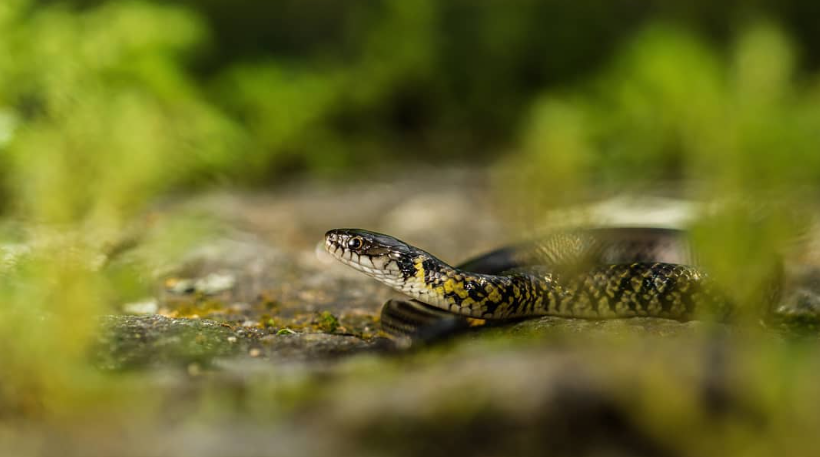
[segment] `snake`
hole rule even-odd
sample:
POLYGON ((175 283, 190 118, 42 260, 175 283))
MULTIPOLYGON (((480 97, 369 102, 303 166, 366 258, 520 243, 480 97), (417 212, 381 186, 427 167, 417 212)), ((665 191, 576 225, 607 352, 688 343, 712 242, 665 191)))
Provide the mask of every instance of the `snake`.
POLYGON ((533 241, 501 248, 453 266, 426 251, 388 235, 361 229, 334 229, 325 233, 325 249, 334 258, 403 294, 407 300, 389 300, 381 310, 381 328, 389 335, 401 335, 419 338, 468 326, 473 320, 504 321, 542 316, 593 319, 652 317, 686 321, 704 312, 724 318, 732 313, 732 304, 699 265, 685 230, 647 227, 562 229, 533 241))

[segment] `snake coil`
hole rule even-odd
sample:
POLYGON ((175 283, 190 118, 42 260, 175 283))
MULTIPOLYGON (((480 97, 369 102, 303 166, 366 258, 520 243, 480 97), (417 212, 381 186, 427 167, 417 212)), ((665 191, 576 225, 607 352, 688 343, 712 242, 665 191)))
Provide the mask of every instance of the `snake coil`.
POLYGON ((325 234, 326 249, 335 258, 408 296, 412 301, 390 300, 382 310, 383 329, 390 334, 416 335, 443 326, 451 327, 465 324, 465 317, 492 320, 499 320, 541 316, 554 316, 596 319, 637 317, 641 316, 687 320, 704 310, 724 317, 732 311, 728 301, 696 263, 685 232, 680 230, 653 228, 600 228, 556 232, 537 241, 497 250, 454 267, 426 252, 390 236, 359 229, 334 229, 325 234))

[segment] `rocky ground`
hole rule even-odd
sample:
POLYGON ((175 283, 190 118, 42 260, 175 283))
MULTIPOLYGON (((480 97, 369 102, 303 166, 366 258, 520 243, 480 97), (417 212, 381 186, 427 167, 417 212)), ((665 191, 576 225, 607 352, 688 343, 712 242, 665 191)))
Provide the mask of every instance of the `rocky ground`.
POLYGON ((209 237, 186 253, 177 264, 163 266, 154 297, 122 305, 123 316, 110 316, 106 321, 111 332, 101 337, 101 344, 110 349, 102 352, 105 367, 118 368, 189 360, 200 362, 209 355, 238 357, 243 352, 252 357, 286 362, 336 356, 387 345, 378 324, 380 306, 394 294, 388 289, 331 259, 323 250, 323 233, 333 227, 359 227, 393 234, 456 262, 509 241, 493 210, 486 177, 479 172, 450 170, 427 177, 423 191, 408 195, 407 188, 413 185, 412 178, 402 182, 385 181, 358 185, 323 183, 303 183, 268 193, 215 193, 183 202, 186 211, 203 210, 220 222, 222 228, 217 238, 209 237), (197 332, 230 344, 177 346, 167 340, 177 341, 197 332))
MULTIPOLYGON (((128 427, 95 424, 94 446, 87 445, 88 433, 63 424, 58 430, 31 430, 44 454, 196 456, 421 455, 704 455, 719 450, 730 452, 748 450, 747 442, 767 436, 778 446, 783 424, 797 422, 790 434, 812 426, 819 416, 791 407, 796 398, 818 399, 817 387, 810 381, 820 370, 813 336, 792 336, 763 325, 735 328, 696 322, 680 323, 651 318, 604 322, 545 318, 474 331, 431 347, 399 349, 379 330, 379 309, 393 293, 374 281, 330 259, 321 249, 322 234, 329 228, 358 227, 389 233, 455 262, 512 240, 487 184, 489 177, 479 171, 429 170, 422 184, 412 176, 387 176, 365 184, 300 182, 268 192, 218 192, 172 204, 164 211, 199 210, 219 220, 223 229, 159 271, 154 296, 122 305, 121 314, 104 317, 93 353, 93 364, 112 376, 136 376, 140 383, 152 386, 155 395, 145 400, 128 427), (782 357, 796 346, 813 348, 791 358, 784 378, 782 357), (772 385, 791 387, 773 394, 772 385)), ((801 290, 802 300, 812 306, 812 291, 801 290)), ((793 443, 795 456, 807 448, 793 443)), ((759 456, 774 448, 761 444, 759 456)))

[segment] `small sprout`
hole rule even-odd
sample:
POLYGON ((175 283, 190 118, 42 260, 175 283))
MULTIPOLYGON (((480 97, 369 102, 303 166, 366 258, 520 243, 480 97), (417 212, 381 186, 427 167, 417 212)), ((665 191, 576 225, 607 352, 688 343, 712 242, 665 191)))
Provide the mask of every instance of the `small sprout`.
POLYGON ((291 335, 296 334, 296 332, 288 328, 282 328, 284 329, 280 329, 276 334, 277 335, 291 335))
POLYGON ((319 327, 327 333, 333 333, 339 326, 339 322, 337 318, 333 314, 328 311, 321 312, 320 318, 319 327))

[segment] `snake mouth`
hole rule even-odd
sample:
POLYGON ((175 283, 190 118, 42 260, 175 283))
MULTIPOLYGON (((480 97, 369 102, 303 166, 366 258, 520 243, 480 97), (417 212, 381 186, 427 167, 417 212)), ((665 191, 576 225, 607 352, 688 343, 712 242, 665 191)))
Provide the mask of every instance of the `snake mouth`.
POLYGON ((390 285, 395 286, 403 282, 404 278, 400 264, 406 262, 411 258, 413 248, 407 244, 389 236, 359 229, 336 229, 328 231, 325 235, 325 250, 340 262, 390 285))

